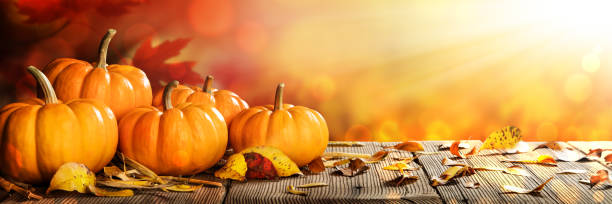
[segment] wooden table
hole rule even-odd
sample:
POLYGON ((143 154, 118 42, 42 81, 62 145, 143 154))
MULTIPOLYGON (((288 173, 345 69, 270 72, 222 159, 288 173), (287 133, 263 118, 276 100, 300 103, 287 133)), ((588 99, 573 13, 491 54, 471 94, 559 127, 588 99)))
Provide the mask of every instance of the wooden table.
MULTIPOLYGON (((41 203, 160 203, 168 202, 175 203, 583 203, 612 203, 612 187, 596 187, 592 189, 586 185, 578 183, 578 179, 589 179, 589 174, 578 174, 560 175, 555 172, 568 169, 583 169, 592 173, 601 169, 612 169, 600 161, 578 162, 559 162, 558 167, 544 166, 533 164, 521 164, 531 175, 526 177, 511 175, 496 171, 479 171, 474 175, 458 178, 448 184, 436 187, 430 186, 430 179, 441 174, 448 167, 440 165, 443 157, 453 157, 448 150, 436 154, 420 156, 417 161, 409 165, 421 168, 414 173, 420 178, 413 183, 398 187, 386 183, 399 175, 396 171, 381 170, 393 162, 390 157, 402 157, 413 156, 408 152, 392 152, 384 161, 374 164, 369 164, 371 168, 366 173, 353 177, 344 177, 333 174, 334 169, 330 168, 320 174, 286 178, 275 180, 253 180, 246 182, 222 181, 225 187, 217 188, 202 188, 193 193, 170 193, 159 191, 137 191, 135 196, 124 198, 101 198, 83 194, 55 192, 45 198, 41 203), (533 188, 553 176, 556 177, 538 194, 508 194, 502 189, 502 185, 512 185, 529 189, 533 188), (287 186, 303 184, 322 181, 330 186, 307 189, 309 196, 290 195, 285 190, 287 186), (482 186, 477 189, 464 188, 463 184, 469 181, 478 181, 482 186)), ((500 162, 505 159, 534 158, 542 154, 554 155, 551 149, 538 149, 532 152, 517 154, 506 154, 493 150, 482 151, 479 155, 462 161, 473 166, 506 167, 511 164, 500 162)), ((364 147, 328 147, 327 152, 347 152, 371 154, 396 143, 388 143, 368 142, 364 147)), ((612 148, 612 140, 603 142, 567 142, 583 154, 592 148, 612 148)), ((18 194, 7 194, 0 190, 0 200, 8 203, 26 201, 18 194)), ((423 141, 426 152, 437 152, 439 145, 451 141, 423 141)), ((199 175, 199 178, 221 181, 209 175, 199 175)), ((481 144, 481 141, 468 141, 472 146, 481 144)), ((542 142, 529 142, 530 146, 535 147, 542 142)))

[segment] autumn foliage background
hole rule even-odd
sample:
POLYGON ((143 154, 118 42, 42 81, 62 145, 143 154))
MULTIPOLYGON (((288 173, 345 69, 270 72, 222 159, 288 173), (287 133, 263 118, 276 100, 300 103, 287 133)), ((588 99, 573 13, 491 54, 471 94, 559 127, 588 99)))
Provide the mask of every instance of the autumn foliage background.
POLYGON ((2 18, 0 22, 0 106, 12 102, 17 98, 35 96, 34 80, 24 72, 27 65, 42 67, 55 58, 66 57, 95 61, 98 42, 108 28, 115 28, 119 32, 110 45, 109 62, 131 64, 145 70, 156 91, 165 82, 175 79, 187 84, 201 85, 206 74, 215 75, 215 87, 235 91, 252 106, 272 103, 275 85, 280 82, 286 82, 285 98, 287 102, 314 108, 323 114, 328 123, 332 140, 375 140, 384 141, 462 139, 483 139, 491 132, 507 125, 521 127, 525 140, 611 140, 612 108, 612 70, 610 66, 610 24, 599 5, 566 5, 553 1, 453 1, 449 0, 423 1, 391 0, 387 1, 352 0, 324 1, 236 0, 197 0, 175 1, 149 0, 1 0, 2 18))

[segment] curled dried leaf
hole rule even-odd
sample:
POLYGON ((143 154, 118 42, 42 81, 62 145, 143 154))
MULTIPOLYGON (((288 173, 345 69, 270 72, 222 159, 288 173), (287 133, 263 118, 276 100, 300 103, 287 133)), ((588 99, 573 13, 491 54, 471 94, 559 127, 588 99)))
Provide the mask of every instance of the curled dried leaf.
POLYGON ((108 167, 104 167, 103 171, 105 176, 106 176, 112 179, 112 177, 115 177, 120 179, 124 181, 134 180, 134 178, 127 176, 131 174, 136 174, 139 172, 138 171, 133 169, 125 172, 120 169, 116 166, 112 166, 108 167))
POLYGON ((515 165, 508 167, 509 168, 503 170, 503 172, 508 174, 522 176, 530 176, 527 170, 522 167, 517 165, 515 165))
POLYGON ((324 165, 326 168, 339 166, 341 165, 348 164, 350 161, 350 159, 341 159, 343 160, 338 160, 326 161, 325 160, 324 165))
POLYGON ((588 172, 587 170, 577 169, 566 169, 568 170, 563 170, 556 173, 558 174, 583 174, 588 172))
POLYGON ((118 151, 113 159, 113 162, 122 164, 121 165, 119 165, 124 167, 124 171, 125 171, 127 166, 136 170, 141 174, 147 177, 152 181, 161 184, 165 184, 166 182, 162 179, 154 172, 145 166, 130 158, 126 156, 122 153, 118 151))
POLYGON ((446 157, 444 158, 443 158, 441 162, 443 164, 441 165, 450 166, 467 166, 467 164, 460 163, 451 159, 450 159, 446 157))
POLYGON ((87 193, 87 190, 90 185, 95 185, 95 175, 83 164, 71 162, 62 165, 58 169, 52 178, 50 185, 46 192, 47 194, 55 190, 72 191, 76 191, 80 193, 87 193))
MULTIPOLYGON (((438 149, 439 151, 448 150, 450 149, 453 143, 444 143, 446 144, 442 144, 438 146, 438 149)), ((458 145, 459 149, 468 149, 472 146, 468 143, 459 143, 458 145)))
POLYGON ((536 187, 536 188, 529 190, 518 187, 508 185, 504 185, 503 188, 508 191, 512 193, 527 194, 534 193, 538 193, 544 188, 547 183, 551 181, 554 177, 551 177, 543 183, 536 187))
POLYGON ((459 151, 459 146, 461 142, 462 141, 456 141, 452 143, 449 149, 451 154, 452 154, 460 158, 465 158, 465 156, 460 152, 459 151))
POLYGON ((538 164, 556 166, 557 164, 557 163, 553 157, 549 155, 541 155, 539 156, 538 156, 537 160, 505 160, 506 162, 517 163, 534 164, 538 164))
POLYGON ((358 158, 354 158, 350 160, 348 167, 344 168, 340 168, 336 166, 336 167, 341 174, 341 175, 351 177, 358 175, 365 172, 369 168, 362 159, 358 158))
POLYGON ((604 161, 608 164, 611 164, 612 162, 612 154, 608 154, 608 155, 604 157, 604 161))
POLYGON ((403 185, 408 184, 417 180, 418 180, 419 177, 415 175, 408 171, 404 171, 400 169, 400 176, 399 176, 388 182, 396 186, 400 186, 403 185))
POLYGON ((409 142, 405 142, 397 144, 393 146, 385 147, 385 149, 390 148, 391 148, 399 150, 407 151, 411 152, 424 151, 424 148, 421 143, 408 141, 409 142))
POLYGON ((143 181, 137 180, 126 181, 118 180, 99 180, 101 181, 96 181, 96 185, 110 187, 117 188, 138 189, 157 189, 163 187, 169 186, 169 184, 166 184, 156 185, 150 181, 144 180, 143 181))
POLYGON ((603 150, 604 149, 598 148, 596 149, 590 149, 585 158, 592 161, 601 158, 601 157, 603 150))
POLYGON ((405 157, 393 158, 394 160, 409 164, 410 163, 419 157, 419 155, 415 155, 417 156, 409 157, 405 157))
POLYGON ((556 157, 557 159, 561 161, 572 162, 578 161, 586 158, 576 151, 574 150, 566 149, 565 149, 558 151, 554 151, 553 153, 556 157))
POLYGON ((291 185, 287 187, 287 191, 292 194, 296 195, 307 196, 307 192, 298 190, 297 191, 293 185, 291 185))
POLYGON ((364 146, 364 144, 360 142, 352 141, 329 141, 328 144, 328 146, 335 146, 352 147, 360 147, 364 146))
POLYGON ((474 169, 468 166, 451 166, 444 172, 438 177, 436 177, 432 178, 432 186, 437 186, 446 184, 449 181, 453 178, 468 175, 470 175, 474 174, 474 169))
POLYGON ((603 170, 598 170, 595 175, 591 176, 589 180, 590 183, 589 184, 591 187, 592 188, 598 184, 607 183, 605 182, 610 183, 610 176, 608 170, 602 169, 603 170))
POLYGON ((161 189, 165 191, 183 192, 192 192, 202 187, 203 186, 195 186, 183 184, 178 184, 180 185, 174 185, 163 188, 161 189))
POLYGON ((259 146, 257 147, 251 147, 230 156, 225 166, 214 173, 216 177, 224 179, 231 179, 240 181, 244 181, 246 178, 249 170, 253 170, 253 176, 257 176, 261 175, 266 178, 271 175, 274 170, 274 176, 285 177, 297 174, 302 176, 302 174, 297 165, 277 148, 269 147, 259 146), (247 160, 247 156, 250 158, 247 160))
POLYGON ((501 129, 490 134, 480 148, 480 150, 487 149, 497 149, 502 150, 511 149, 515 148, 517 143, 519 142, 522 136, 520 129, 512 126, 508 126, 501 129))
POLYGON ((328 184, 324 183, 320 183, 320 182, 318 183, 313 183, 303 184, 296 187, 299 188, 306 188, 321 187, 328 186, 328 184))
POLYGON ((90 192, 97 196, 114 197, 126 197, 133 196, 134 194, 134 192, 132 190, 128 189, 117 191, 109 191, 99 188, 95 187, 94 185, 90 185, 88 188, 90 192))
POLYGON ((553 150, 557 150, 559 151, 564 149, 561 143, 554 141, 550 141, 552 142, 547 142, 543 144, 541 144, 537 146, 532 150, 534 150, 542 148, 547 148, 553 150))
POLYGON ((221 183, 212 181, 208 181, 199 179, 187 178, 178 177, 170 176, 160 176, 165 180, 169 180, 174 181, 185 182, 193 184, 200 184, 213 187, 221 187, 224 185, 221 183))
POLYGON ((375 153, 368 158, 364 158, 364 161, 367 163, 375 163, 381 161, 388 156, 389 152, 385 150, 382 150, 375 153))
POLYGON ((317 157, 307 165, 308 169, 311 173, 319 173, 325 171, 325 165, 321 157, 317 157))
POLYGON ((391 170, 395 171, 406 170, 411 171, 420 169, 417 167, 413 167, 407 164, 408 163, 400 162, 396 162, 392 164, 387 166, 383 167, 384 170, 391 170))
POLYGON ((472 181, 468 182, 467 181, 464 185, 464 187, 468 188, 475 189, 480 187, 480 183, 472 181))

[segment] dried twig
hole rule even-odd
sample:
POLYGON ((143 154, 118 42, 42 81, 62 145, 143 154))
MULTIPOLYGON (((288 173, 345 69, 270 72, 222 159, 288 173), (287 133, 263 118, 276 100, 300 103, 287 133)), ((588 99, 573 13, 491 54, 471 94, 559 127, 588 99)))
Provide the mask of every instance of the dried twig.
POLYGON ((211 181, 202 180, 198 179, 186 178, 170 176, 161 176, 162 179, 177 181, 190 183, 193 184, 201 184, 209 186, 220 187, 224 186, 222 184, 222 183, 211 181))
POLYGON ((39 195, 35 194, 29 190, 23 188, 12 183, 1 177, 0 178, 0 187, 6 191, 9 192, 14 191, 22 195, 28 199, 30 199, 32 198, 37 200, 41 200, 43 197, 39 195))

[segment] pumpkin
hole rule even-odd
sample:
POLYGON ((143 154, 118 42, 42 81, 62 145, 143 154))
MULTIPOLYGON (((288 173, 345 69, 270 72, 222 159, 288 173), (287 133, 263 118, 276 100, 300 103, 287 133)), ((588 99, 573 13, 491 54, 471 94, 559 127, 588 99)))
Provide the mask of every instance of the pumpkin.
POLYGON ((222 115, 214 106, 205 104, 181 103, 174 106, 170 100, 174 90, 178 85, 178 81, 173 81, 164 88, 163 99, 163 109, 160 110, 152 106, 138 107, 126 114, 119 122, 119 148, 127 157, 131 158, 148 167, 158 174, 175 176, 196 174, 213 166, 224 155, 227 143, 227 127, 222 115))
POLYGON ((299 166, 304 166, 319 156, 325 151, 329 138, 328 128, 325 120, 319 112, 302 106, 295 106, 288 104, 283 104, 282 98, 284 84, 280 83, 277 88, 274 105, 259 106, 250 108, 236 115, 230 125, 229 135, 230 143, 237 153, 249 147, 258 146, 270 146, 275 147, 281 150, 299 166))
POLYGON ((27 69, 34 77, 43 91, 44 101, 39 99, 31 99, 6 105, 0 109, 0 131, 1 135, 0 146, 0 170, 2 174, 22 182, 36 184, 48 182, 59 167, 65 163, 70 162, 82 163, 95 172, 103 168, 112 158, 115 153, 118 142, 118 132, 116 119, 110 108, 99 101, 88 99, 77 99, 64 103, 58 100, 49 81, 42 72, 31 66, 27 69))
POLYGON ((64 100, 69 100, 79 98, 87 98, 99 100, 108 105, 112 110, 117 118, 121 118, 126 112, 136 107, 146 105, 151 105, 152 101, 152 90, 148 79, 145 73, 141 70, 135 67, 128 65, 107 65, 106 58, 108 47, 112 38, 116 32, 114 29, 109 29, 101 42, 99 50, 99 61, 95 67, 90 63, 80 60, 68 58, 59 58, 49 63, 43 70, 53 85, 59 99, 64 100))
MULTIPOLYGON (((179 85, 172 93, 172 103, 174 105, 186 102, 190 102, 196 104, 213 104, 222 114, 227 124, 229 124, 234 117, 236 115, 249 107, 247 103, 236 94, 228 90, 218 90, 212 88, 212 83, 214 78, 209 74, 206 78, 203 88, 195 87, 191 87, 179 85)), ((163 91, 160 91, 155 94, 153 101, 153 105, 161 108, 163 91)))

